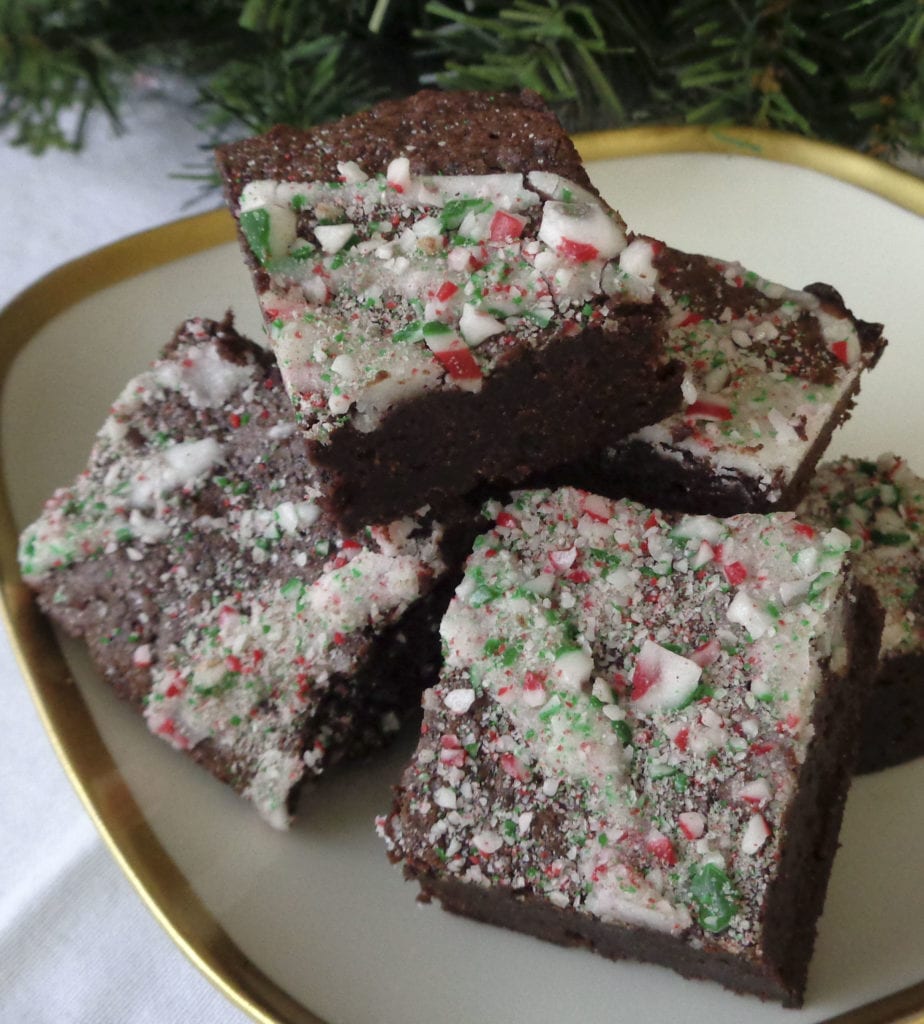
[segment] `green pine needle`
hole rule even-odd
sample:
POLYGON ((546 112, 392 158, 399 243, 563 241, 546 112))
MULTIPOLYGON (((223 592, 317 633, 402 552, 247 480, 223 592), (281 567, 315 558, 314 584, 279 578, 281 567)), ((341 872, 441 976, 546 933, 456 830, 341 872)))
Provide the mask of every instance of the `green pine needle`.
POLYGON ((768 126, 815 136, 878 153, 924 151, 924 10, 921 0, 854 0, 840 6, 797 0, 604 0, 590 4, 565 0, 239 0, 0 0, 0 128, 8 141, 39 153, 51 147, 79 149, 89 119, 99 112, 119 128, 123 103, 138 72, 163 69, 187 77, 198 89, 198 111, 213 141, 263 130, 280 121, 308 126, 433 82, 448 88, 534 89, 544 95, 571 130, 650 122, 740 123, 768 126))

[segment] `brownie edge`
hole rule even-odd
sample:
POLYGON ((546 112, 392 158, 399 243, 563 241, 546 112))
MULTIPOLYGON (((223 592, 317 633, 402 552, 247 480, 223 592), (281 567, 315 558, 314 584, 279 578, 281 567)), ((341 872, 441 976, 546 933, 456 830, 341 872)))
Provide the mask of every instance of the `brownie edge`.
POLYGON ((429 393, 393 409, 376 431, 366 434, 352 427, 341 428, 336 445, 308 442, 312 460, 324 481, 327 504, 334 518, 350 531, 365 522, 389 520, 402 510, 426 504, 438 512, 480 487, 499 481, 507 488, 522 482, 537 466, 566 463, 673 411, 679 402, 683 366, 679 361, 663 362, 660 344, 661 324, 658 310, 642 308, 539 351, 524 349, 491 376, 479 393, 429 393))
POLYGON ((924 547, 921 532, 924 521, 924 480, 911 469, 906 459, 888 451, 875 459, 847 456, 820 465, 797 512, 808 521, 820 527, 836 525, 850 535, 855 552, 854 567, 857 578, 875 591, 885 616, 877 675, 869 691, 857 771, 863 773, 894 766, 924 755, 924 547))

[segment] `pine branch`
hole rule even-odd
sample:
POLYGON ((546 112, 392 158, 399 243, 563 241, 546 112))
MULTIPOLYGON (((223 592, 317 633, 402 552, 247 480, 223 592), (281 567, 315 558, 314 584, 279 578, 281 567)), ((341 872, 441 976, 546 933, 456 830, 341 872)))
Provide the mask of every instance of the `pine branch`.
POLYGON ((914 152, 924 152, 924 7, 919 0, 860 0, 839 11, 840 29, 856 53, 847 84, 851 92, 850 109, 857 122, 863 126, 873 151, 888 151, 902 145, 914 152))
POLYGON ((674 39, 687 41, 675 44, 668 60, 670 75, 659 93, 663 100, 676 95, 679 113, 687 120, 701 123, 722 121, 767 126, 826 138, 843 144, 883 150, 900 143, 920 151, 924 107, 921 92, 924 69, 924 11, 919 0, 861 0, 837 9, 801 0, 682 0, 675 7, 669 28, 674 39))
POLYGON ((372 95, 371 87, 361 70, 356 70, 348 52, 349 39, 345 34, 329 35, 325 34, 281 49, 263 46, 245 59, 230 59, 203 82, 200 91, 200 104, 204 113, 204 125, 219 139, 229 128, 243 126, 252 133, 260 132, 277 123, 312 124, 331 119, 350 110, 357 98, 372 95))
POLYGON ((796 18, 798 3, 767 3, 763 0, 728 0, 722 17, 716 17, 716 5, 705 0, 688 0, 677 5, 670 20, 674 38, 687 41, 676 46, 671 56, 673 84, 679 88, 680 110, 687 120, 695 122, 724 121, 768 126, 807 133, 813 131, 805 105, 818 70, 805 29, 796 18))
POLYGON ((65 20, 52 17, 52 10, 46 6, 10 0, 0 7, 0 128, 13 130, 12 142, 40 153, 50 147, 78 149, 83 141, 87 119, 94 109, 104 110, 114 125, 119 126, 119 79, 127 73, 127 65, 109 46, 105 37, 92 22, 85 22, 79 31, 73 31, 65 20), (65 125, 66 115, 73 115, 70 126, 65 125))
POLYGON ((651 46, 633 2, 588 4, 543 0, 515 0, 511 3, 486 2, 469 4, 464 9, 437 0, 425 5, 433 25, 416 33, 416 37, 427 44, 427 53, 443 62, 443 69, 434 76, 443 87, 494 89, 531 87, 558 108, 566 124, 573 129, 628 123, 631 118, 629 111, 645 95, 646 65, 651 46))
POLYGON ((8 140, 40 152, 51 146, 80 148, 88 119, 99 111, 119 127, 122 103, 136 74, 150 69, 176 72, 195 83, 202 122, 214 141, 284 122, 307 126, 434 82, 449 88, 533 88, 545 96, 572 130, 656 121, 733 122, 783 128, 885 153, 898 149, 924 152, 924 7, 921 0, 852 0, 836 7, 807 0, 489 0, 129 0, 0 0, 0 125, 8 140))

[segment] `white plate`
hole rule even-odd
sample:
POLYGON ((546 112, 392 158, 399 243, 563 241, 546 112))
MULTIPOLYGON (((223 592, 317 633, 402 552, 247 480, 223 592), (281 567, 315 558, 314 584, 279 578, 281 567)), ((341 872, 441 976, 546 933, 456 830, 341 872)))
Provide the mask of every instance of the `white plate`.
MULTIPOLYGON (((352 1022, 601 1021, 795 1022, 824 1020, 913 985, 917 989, 849 1020, 895 1020, 900 1010, 924 1016, 924 887, 919 879, 924 830, 924 761, 859 780, 853 788, 811 971, 805 1010, 792 1012, 727 993, 714 984, 687 982, 658 967, 608 961, 456 918, 415 902, 416 892, 387 861, 372 828, 375 814, 384 812, 412 736, 374 764, 337 772, 303 797, 298 825, 287 835, 270 831, 244 802, 147 733, 142 720, 112 696, 74 643, 62 645, 75 688, 14 572, 15 532, 36 515, 43 499, 82 468, 95 430, 126 379, 146 366, 185 316, 219 317, 231 306, 243 331, 258 332, 257 308, 225 215, 217 212, 149 232, 70 265, 24 294, 0 316, 0 443, 9 513, 0 506, 0 537, 6 611, 35 695, 64 763, 119 860, 170 933, 228 995, 260 1020, 352 1022)), ((691 134, 662 132, 655 146, 628 132, 584 140, 589 155, 649 153, 591 162, 591 174, 631 226, 692 250, 738 259, 764 275, 796 286, 821 279, 835 284, 858 316, 886 323, 891 346, 864 387, 851 422, 837 434, 831 451, 872 455, 891 447, 924 473, 924 355, 920 351, 924 220, 895 202, 817 170, 730 153, 650 153, 691 146, 691 134)), ((863 169, 871 187, 924 211, 924 185, 845 152, 843 167, 863 169)), ((839 170, 838 151, 819 146, 796 150, 779 136, 752 132, 726 145, 762 145, 766 154, 839 170)))

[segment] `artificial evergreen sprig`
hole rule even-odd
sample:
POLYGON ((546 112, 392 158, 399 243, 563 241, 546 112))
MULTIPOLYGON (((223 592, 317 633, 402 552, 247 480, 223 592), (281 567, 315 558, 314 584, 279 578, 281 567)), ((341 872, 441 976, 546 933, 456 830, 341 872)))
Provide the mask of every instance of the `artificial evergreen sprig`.
POLYGON ((860 70, 852 75, 849 84, 854 97, 851 101, 851 110, 858 122, 869 126, 872 147, 890 150, 901 145, 913 152, 924 152, 924 17, 924 4, 919 0, 857 0, 840 13, 845 36, 861 57, 860 70))
POLYGON ((859 0, 849 5, 830 5, 794 0, 728 0, 718 5, 712 0, 679 0, 670 13, 669 34, 675 42, 666 51, 667 72, 662 100, 676 103, 685 120, 702 123, 731 122, 781 128, 873 150, 901 146, 920 152, 924 122, 924 7, 919 0, 859 0), (723 18, 714 17, 718 6, 723 8, 723 18))
POLYGON ((196 87, 201 118, 215 141, 287 122, 306 127, 431 82, 447 88, 535 88, 545 96, 572 130, 651 122, 716 122, 764 125, 803 133, 878 152, 924 151, 924 10, 921 0, 857 0, 834 6, 807 0, 621 0, 207 0, 0 0, 0 123, 8 141, 40 151, 50 146, 79 148, 88 116, 99 109, 118 125, 124 100, 138 72, 168 70, 186 76, 196 87))
POLYGON ((51 4, 5 0, 0 6, 0 127, 13 129, 12 142, 40 152, 48 147, 77 148, 82 144, 88 115, 95 109, 104 109, 113 121, 118 121, 119 78, 129 73, 130 65, 111 47, 92 19, 76 18, 72 20, 64 12, 57 18, 51 4))
POLYGON ((743 0, 729 5, 729 17, 718 21, 708 0, 688 0, 671 12, 671 30, 677 41, 670 54, 668 86, 677 85, 684 99, 684 115, 693 122, 731 121, 776 126, 805 133, 811 133, 810 86, 820 71, 804 24, 798 19, 792 3, 767 4, 761 0, 743 0))
POLYGON ((442 71, 435 76, 442 85, 452 88, 493 89, 531 88, 543 94, 548 101, 558 107, 565 120, 584 123, 602 119, 624 124, 629 118, 630 94, 620 89, 611 74, 621 65, 625 71, 639 63, 641 26, 631 25, 624 41, 615 47, 602 26, 609 14, 621 19, 628 13, 611 4, 560 3, 555 0, 514 0, 508 4, 494 4, 495 10, 479 15, 437 0, 427 3, 426 13, 443 24, 415 32, 416 38, 429 44, 429 53, 442 59, 442 71))

